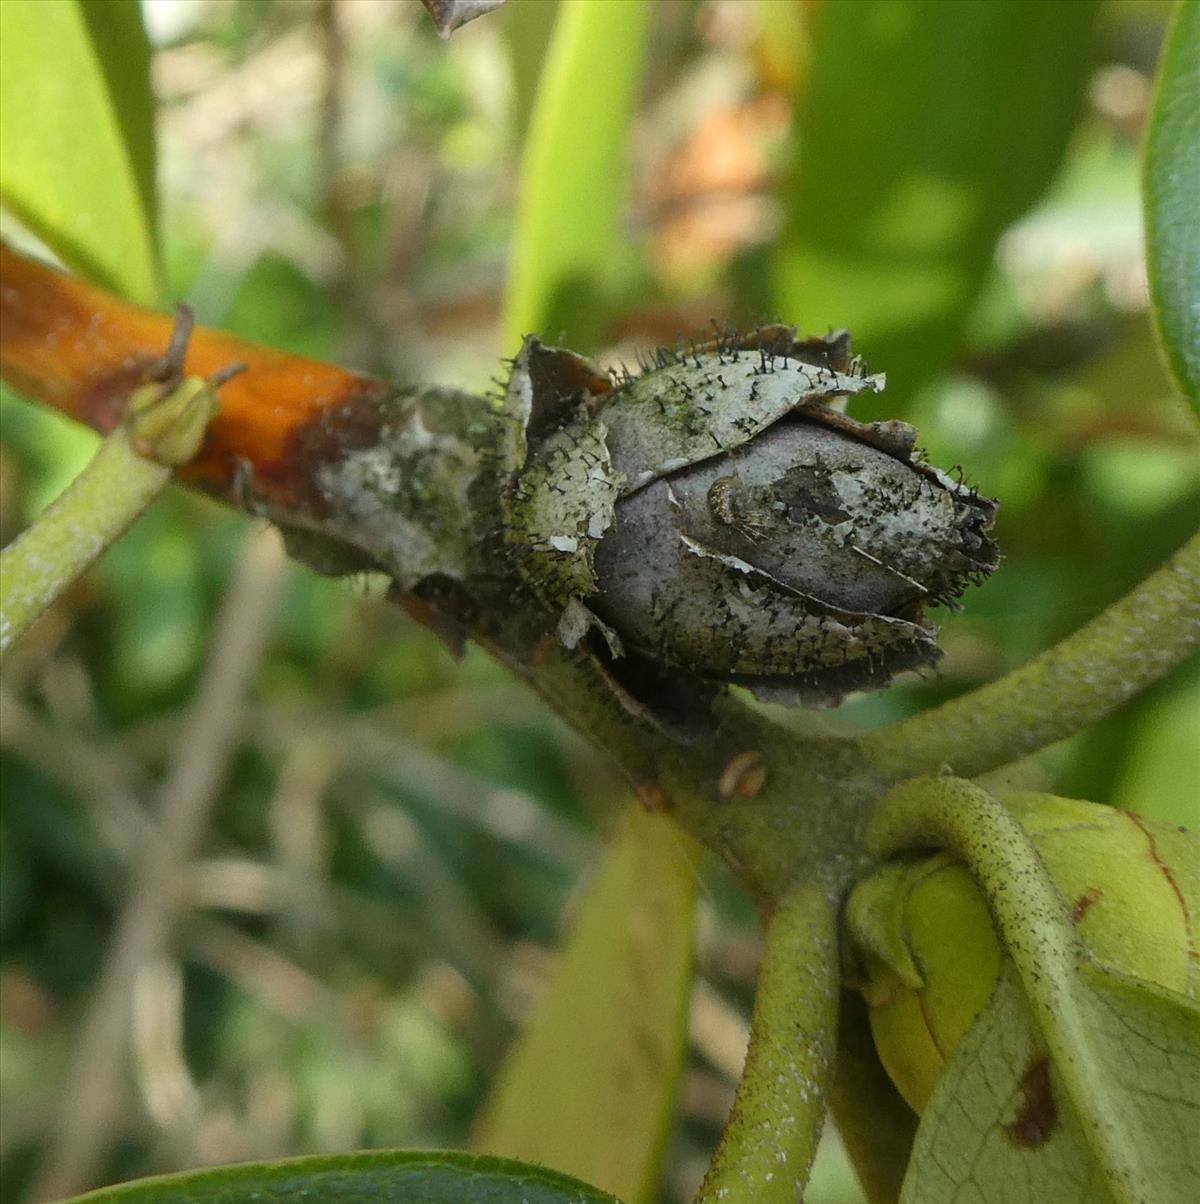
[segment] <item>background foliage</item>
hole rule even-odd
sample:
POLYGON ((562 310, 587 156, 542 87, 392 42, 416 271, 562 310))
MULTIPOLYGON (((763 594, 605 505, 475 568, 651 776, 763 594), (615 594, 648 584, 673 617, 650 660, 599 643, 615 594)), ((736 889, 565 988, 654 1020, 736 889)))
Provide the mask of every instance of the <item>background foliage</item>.
MULTIPOLYGON (((178 0, 144 3, 157 97, 163 298, 188 297, 203 320, 270 343, 396 377, 484 389, 522 327, 615 361, 710 322, 779 316, 814 328, 850 325, 865 356, 897 379, 886 409, 916 423, 935 461, 964 464, 983 491, 1000 496, 1003 568, 946 623, 941 673, 794 723, 836 732, 896 718, 999 674, 1084 621, 1135 583, 1193 529, 1200 502, 1200 443, 1159 362, 1148 322, 1140 224, 1139 142, 1168 6, 1137 0, 1081 3, 1026 5, 670 0, 641 22, 622 5, 519 0, 441 43, 414 2, 178 0), (563 284, 535 303, 522 275, 558 264, 563 284)), ((339 586, 291 567, 212 826, 182 884, 189 910, 170 955, 136 984, 130 1081, 115 1080, 120 1118, 107 1139, 106 1179, 202 1163, 379 1145, 462 1145, 513 1033, 532 1012, 580 879, 613 829, 624 790, 594 753, 474 649, 459 663, 364 581, 339 586)), ((246 533, 245 521, 182 491, 167 496, 37 627, 5 667, 0 865, 0 1192, 21 1198, 61 1107, 65 1067, 123 895, 131 825, 179 756, 188 705, 211 653, 212 622, 246 533)), ((723 1123, 743 1049, 757 943, 756 917, 720 869, 704 862, 681 1113, 667 1148, 663 1199, 688 1197, 723 1123)), ((1200 766, 1200 672, 1193 662, 1091 731, 1008 772, 1010 782, 1194 821, 1200 766)), ((8 538, 78 470, 95 439, 6 394, 0 471, 1 533, 8 538)), ((817 1168, 812 1201, 855 1200, 856 1190, 832 1140, 817 1168)), ((143 120, 96 72, 84 114, 104 127, 143 120)), ((134 296, 153 295, 154 259, 116 255, 106 277, 134 296)), ((121 185, 140 198, 132 244, 152 246, 146 150, 121 185)), ((21 197, 5 182, 5 235, 20 237, 21 197)), ((65 254, 72 233, 33 225, 65 254)), ((68 155, 86 192, 88 161, 68 155)))

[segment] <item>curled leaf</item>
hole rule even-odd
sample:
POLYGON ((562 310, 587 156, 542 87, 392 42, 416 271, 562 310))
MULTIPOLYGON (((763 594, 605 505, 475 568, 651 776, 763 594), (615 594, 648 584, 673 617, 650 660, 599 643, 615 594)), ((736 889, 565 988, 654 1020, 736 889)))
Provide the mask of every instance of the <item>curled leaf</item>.
MULTIPOLYGON (((984 899, 968 868, 948 852, 889 863, 856 887, 847 907, 847 921, 867 970, 863 986, 879 1051, 894 1081, 915 1110, 923 1111, 947 1060, 988 1001, 1001 971, 1004 956, 984 899)), ((1125 974, 1200 1002, 1200 838, 1172 826, 1092 803, 1038 794, 1006 795, 1006 807, 1017 816, 1067 904, 1079 935, 1094 959, 1125 974)))
POLYGON ((884 855, 944 845, 969 872, 976 886, 973 903, 922 888, 948 876, 931 861, 898 863, 852 901, 847 918, 862 957, 877 1046, 898 1087, 924 1112, 902 1198, 913 1202, 1040 1200, 1118 1204, 1182 1204, 1200 1193, 1200 1042, 1195 900, 1200 893, 1200 844, 1193 835, 1093 805, 1038 795, 1014 796, 1007 808, 969 781, 940 776, 906 781, 883 798, 867 828, 868 847, 884 855), (912 1092, 922 1044, 946 1064, 927 1101, 912 1092))

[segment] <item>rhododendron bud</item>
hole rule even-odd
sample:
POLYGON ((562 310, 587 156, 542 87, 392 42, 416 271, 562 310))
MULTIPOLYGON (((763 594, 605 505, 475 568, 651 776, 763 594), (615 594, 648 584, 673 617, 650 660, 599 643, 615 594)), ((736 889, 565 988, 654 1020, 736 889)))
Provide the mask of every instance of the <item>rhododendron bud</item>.
POLYGON ((774 327, 673 352, 660 352, 640 375, 610 378, 579 357, 527 340, 510 377, 505 407, 515 423, 508 448, 513 481, 506 500, 509 541, 517 548, 523 574, 540 598, 558 614, 561 640, 594 653, 630 701, 655 709, 678 682, 743 684, 765 699, 833 706, 850 690, 884 686, 897 671, 930 665, 941 655, 925 607, 949 602, 995 567, 998 553, 988 533, 997 505, 919 458, 914 428, 898 421, 859 423, 837 408, 844 398, 884 387, 849 355, 847 335, 801 341, 790 328, 774 327))

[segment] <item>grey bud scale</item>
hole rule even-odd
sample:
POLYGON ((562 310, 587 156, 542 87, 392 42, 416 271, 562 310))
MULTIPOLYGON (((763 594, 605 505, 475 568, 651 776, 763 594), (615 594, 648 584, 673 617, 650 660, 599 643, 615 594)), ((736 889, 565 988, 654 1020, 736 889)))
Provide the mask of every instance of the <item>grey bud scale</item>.
POLYGON ((655 364, 638 377, 612 380, 580 358, 528 339, 515 363, 503 407, 512 426, 504 506, 507 535, 527 582, 558 618, 562 641, 601 661, 622 693, 651 712, 662 709, 661 683, 741 683, 762 697, 819 706, 836 705, 848 691, 885 686, 898 671, 930 665, 941 655, 925 607, 948 603, 995 568, 998 551, 988 534, 997 504, 922 461, 915 453, 916 430, 902 422, 859 423, 839 410, 846 397, 883 389, 884 377, 867 375, 849 353, 847 335, 798 341, 790 327, 772 327, 657 356, 655 364))

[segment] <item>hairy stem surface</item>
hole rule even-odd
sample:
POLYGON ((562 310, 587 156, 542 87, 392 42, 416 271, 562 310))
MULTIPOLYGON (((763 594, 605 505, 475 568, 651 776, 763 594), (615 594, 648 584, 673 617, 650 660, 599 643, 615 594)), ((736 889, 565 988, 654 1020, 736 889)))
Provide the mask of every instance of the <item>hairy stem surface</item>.
POLYGON ((781 900, 768 926, 763 960, 760 969, 746 1065, 725 1133, 697 1198, 697 1204, 794 1204, 803 1191, 816 1152, 825 1111, 825 1098, 833 1062, 839 985, 835 903, 815 882, 797 886, 781 900))
POLYGON ((0 652, 5 652, 39 615, 145 510, 170 480, 172 469, 138 454, 125 427, 118 427, 108 436, 83 471, 47 509, 0 554, 0 652))

